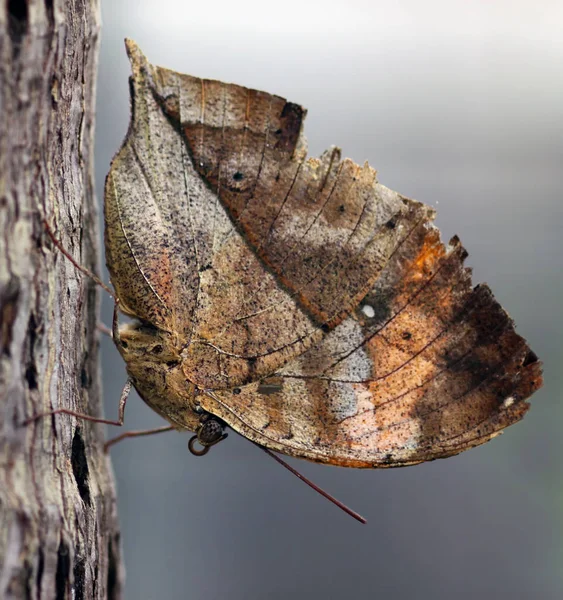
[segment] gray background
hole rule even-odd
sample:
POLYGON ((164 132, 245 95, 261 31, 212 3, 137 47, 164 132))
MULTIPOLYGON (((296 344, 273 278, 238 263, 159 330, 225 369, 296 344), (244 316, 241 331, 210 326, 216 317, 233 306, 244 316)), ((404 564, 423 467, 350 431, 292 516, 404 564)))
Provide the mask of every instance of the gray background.
MULTIPOLYGON (((312 156, 335 142, 358 163, 368 159, 385 185, 438 208, 438 222, 445 240, 457 232, 468 249, 475 282, 487 281, 545 364, 546 387, 534 396, 529 416, 499 439, 459 457, 405 469, 372 472, 330 468, 292 460, 304 473, 367 517, 370 523, 362 527, 307 488, 249 443, 233 434, 204 458, 194 458, 187 451, 188 435, 174 433, 122 443, 113 450, 127 574, 127 598, 329 599, 343 597, 462 599, 523 598, 559 599, 563 597, 563 470, 562 465, 563 303, 563 204, 561 200, 563 152, 563 10, 560 2, 474 1, 347 2, 290 0, 278 3, 240 1, 102 0, 104 22, 98 96, 96 175, 100 197, 109 162, 125 134, 128 121, 128 65, 122 40, 126 36, 134 38, 152 62, 196 75, 230 81, 280 94, 309 108, 306 129, 312 156)), ((101 342, 106 414, 114 415, 126 371, 110 340, 101 342)), ((164 423, 133 394, 126 415, 126 429, 150 427, 164 423)), ((110 323, 110 301, 103 300, 103 319, 110 323)))

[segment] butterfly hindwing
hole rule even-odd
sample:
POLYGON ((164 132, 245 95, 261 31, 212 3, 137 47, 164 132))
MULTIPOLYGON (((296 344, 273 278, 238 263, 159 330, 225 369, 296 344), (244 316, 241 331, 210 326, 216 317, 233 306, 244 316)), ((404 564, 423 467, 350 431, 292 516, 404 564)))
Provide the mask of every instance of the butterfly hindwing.
POLYGON ((495 300, 487 286, 472 288, 469 270, 462 266, 466 253, 456 238, 447 248, 440 242, 437 229, 424 225, 413 230, 407 241, 389 262, 376 286, 351 315, 317 344, 264 381, 244 387, 235 395, 224 390, 205 400, 208 410, 213 410, 243 434, 262 445, 303 458, 340 465, 362 467, 400 466, 449 456, 485 442, 522 417, 528 409, 527 398, 541 386, 541 369, 535 355, 515 332, 510 318, 495 300))

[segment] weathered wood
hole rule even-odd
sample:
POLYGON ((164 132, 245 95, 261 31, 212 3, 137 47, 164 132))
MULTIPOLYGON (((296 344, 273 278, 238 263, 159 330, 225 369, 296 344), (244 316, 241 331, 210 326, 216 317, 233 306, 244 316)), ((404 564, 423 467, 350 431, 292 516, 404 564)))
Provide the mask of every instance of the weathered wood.
POLYGON ((63 407, 94 415, 101 413, 97 331, 98 293, 95 285, 76 270, 52 245, 41 222, 44 214, 77 261, 97 271, 98 264, 98 221, 93 188, 93 141, 95 84, 100 26, 99 0, 4 0, 0 5, 0 491, 0 597, 4 599, 29 598, 120 598, 122 573, 114 487, 110 463, 103 453, 103 428, 66 415, 38 420, 26 427, 20 424, 32 414, 63 407))

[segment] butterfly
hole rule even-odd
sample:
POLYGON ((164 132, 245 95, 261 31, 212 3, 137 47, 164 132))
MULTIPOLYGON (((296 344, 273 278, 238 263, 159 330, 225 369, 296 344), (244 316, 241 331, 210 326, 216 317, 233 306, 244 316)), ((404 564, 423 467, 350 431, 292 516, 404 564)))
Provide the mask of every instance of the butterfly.
POLYGON ((133 319, 119 326, 114 314, 114 337, 132 383, 144 401, 176 429, 196 432, 189 447, 198 455, 225 437, 226 426, 265 449, 326 464, 365 468, 398 467, 451 456, 486 442, 523 417, 529 406, 526 399, 542 385, 541 364, 486 285, 472 286, 470 269, 463 266, 467 253, 456 236, 444 245, 433 222, 435 210, 380 185, 374 168, 342 158, 339 148, 332 147, 318 158, 308 158, 303 126, 306 110, 278 96, 232 84, 193 77, 151 65, 133 41, 125 41, 132 66, 131 91, 132 117, 125 141, 112 162, 105 186, 105 240, 107 264, 119 311, 133 319))

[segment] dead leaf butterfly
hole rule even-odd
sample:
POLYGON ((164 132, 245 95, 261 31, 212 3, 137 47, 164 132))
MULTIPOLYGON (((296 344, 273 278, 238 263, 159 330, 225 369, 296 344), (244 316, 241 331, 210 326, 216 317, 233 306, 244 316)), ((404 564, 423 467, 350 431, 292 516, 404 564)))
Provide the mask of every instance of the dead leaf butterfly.
POLYGON ((173 429, 197 432, 189 447, 199 455, 225 437, 225 425, 267 450, 332 465, 367 468, 398 467, 448 457, 488 441, 526 414, 528 397, 542 385, 540 364, 486 284, 473 287, 469 270, 462 265, 467 254, 456 236, 445 245, 432 222, 435 210, 384 187, 368 163, 360 167, 333 147, 317 158, 308 158, 303 128, 305 109, 274 95, 236 85, 189 76, 149 64, 133 40, 125 42, 132 66, 131 91, 132 117, 125 141, 113 160, 105 188, 105 242, 108 267, 120 311, 134 320, 119 327, 114 317, 114 337, 132 383, 145 402, 169 422, 173 429))

